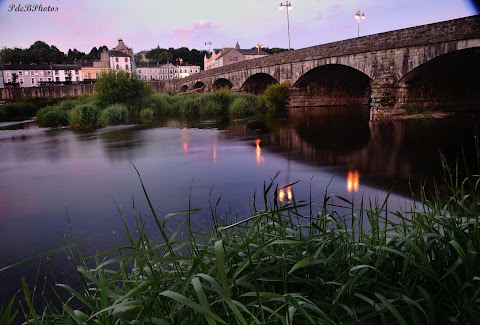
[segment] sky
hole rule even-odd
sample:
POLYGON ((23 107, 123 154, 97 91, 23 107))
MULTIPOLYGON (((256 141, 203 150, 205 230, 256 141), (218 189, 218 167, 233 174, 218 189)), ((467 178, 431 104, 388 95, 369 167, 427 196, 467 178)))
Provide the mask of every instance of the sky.
POLYGON ((480 13, 477 0, 291 0, 292 8, 288 11, 279 9, 280 0, 244 0, 240 1, 222 0, 186 0, 180 1, 148 0, 0 0, 0 48, 27 48, 36 41, 43 41, 50 45, 54 45, 64 52, 73 49, 88 53, 94 47, 105 45, 109 48, 116 47, 119 38, 136 53, 143 50, 149 50, 158 46, 165 48, 187 47, 191 49, 206 50, 212 48, 233 47, 238 42, 241 48, 251 48, 258 44, 267 47, 288 48, 288 23, 290 28, 290 43, 292 48, 297 49, 357 37, 358 27, 355 12, 363 12, 366 18, 360 21, 360 36, 373 34, 474 15, 480 13))

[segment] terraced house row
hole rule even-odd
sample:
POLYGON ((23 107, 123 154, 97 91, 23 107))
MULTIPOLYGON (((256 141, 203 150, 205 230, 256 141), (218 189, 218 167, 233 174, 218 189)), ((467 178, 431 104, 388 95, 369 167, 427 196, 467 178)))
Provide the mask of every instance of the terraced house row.
POLYGON ((69 64, 2 64, 0 67, 0 88, 9 87, 36 87, 46 85, 60 85, 84 83, 92 83, 100 77, 101 73, 113 70, 121 70, 135 73, 143 80, 155 80, 164 81, 181 78, 200 72, 200 66, 184 65, 174 65, 170 63, 160 65, 136 67, 132 48, 127 47, 121 38, 116 47, 109 51, 104 50, 101 54, 99 60, 83 62, 76 62, 69 64))

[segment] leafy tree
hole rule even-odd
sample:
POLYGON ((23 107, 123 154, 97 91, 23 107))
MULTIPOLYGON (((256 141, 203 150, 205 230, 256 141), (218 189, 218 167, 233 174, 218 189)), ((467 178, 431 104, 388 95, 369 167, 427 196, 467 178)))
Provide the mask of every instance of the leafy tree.
MULTIPOLYGON (((273 54, 287 51, 289 50, 285 48, 279 48, 275 47, 273 48, 263 47, 265 48, 261 48, 261 50, 269 54, 273 54)), ((252 47, 252 49, 257 49, 256 47, 252 47)))
POLYGON ((150 84, 142 81, 139 76, 123 70, 118 71, 111 71, 104 73, 102 73, 95 83, 94 88, 95 93, 104 105, 110 105, 118 103, 127 105, 132 122, 138 119, 138 112, 142 105, 149 97, 153 93, 150 84))
POLYGON ((81 60, 85 55, 85 53, 83 52, 81 52, 74 48, 73 50, 69 49, 68 51, 67 58, 66 56, 67 61, 74 61, 81 60))

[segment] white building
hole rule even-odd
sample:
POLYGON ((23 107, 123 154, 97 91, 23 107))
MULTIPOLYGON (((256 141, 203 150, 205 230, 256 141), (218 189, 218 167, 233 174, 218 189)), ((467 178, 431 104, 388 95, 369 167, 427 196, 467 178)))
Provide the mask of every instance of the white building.
POLYGON ((161 81, 170 80, 187 77, 192 74, 200 72, 200 66, 194 66, 190 65, 186 66, 176 66, 170 63, 166 63, 168 64, 150 66, 138 67, 136 68, 136 72, 142 80, 157 80, 161 81))
POLYGON ((109 66, 111 70, 121 70, 131 72, 135 72, 135 66, 133 49, 126 46, 122 39, 118 39, 118 45, 114 48, 108 52, 109 62, 109 66))
POLYGON ((258 58, 266 56, 269 54, 259 49, 241 49, 237 41, 235 48, 213 49, 213 51, 204 57, 204 69, 207 70, 239 62, 258 58))
POLYGON ((3 66, 3 79, 2 86, 14 86, 13 83, 16 75, 16 82, 19 87, 35 87, 50 84, 58 85, 65 84, 70 73, 71 76, 71 83, 78 83, 83 81, 80 66, 75 64, 67 65, 32 64, 7 64, 3 66))

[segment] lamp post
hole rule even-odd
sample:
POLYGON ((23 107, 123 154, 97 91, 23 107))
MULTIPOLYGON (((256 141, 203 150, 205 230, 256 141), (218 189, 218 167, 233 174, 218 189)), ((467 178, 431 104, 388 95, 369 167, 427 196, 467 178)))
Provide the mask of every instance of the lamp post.
POLYGON ((284 2, 286 3, 285 4, 282 2, 280 3, 279 8, 282 9, 285 7, 286 7, 287 18, 287 22, 288 40, 288 46, 289 44, 288 50, 292 49, 291 48, 290 43, 290 37, 289 20, 289 10, 292 6, 292 5, 288 0, 284 2))
POLYGON ((258 43, 257 44, 255 47, 257 48, 257 58, 259 56, 259 52, 260 48, 264 48, 262 47, 264 46, 258 43))
POLYGON ((361 20, 365 19, 365 14, 360 12, 361 11, 357 11, 355 15, 355 17, 357 20, 357 37, 359 37, 360 20, 363 19, 361 20))
POLYGON ((209 53, 210 51, 210 46, 213 44, 209 41, 204 43, 206 44, 204 45, 209 45, 209 53))

